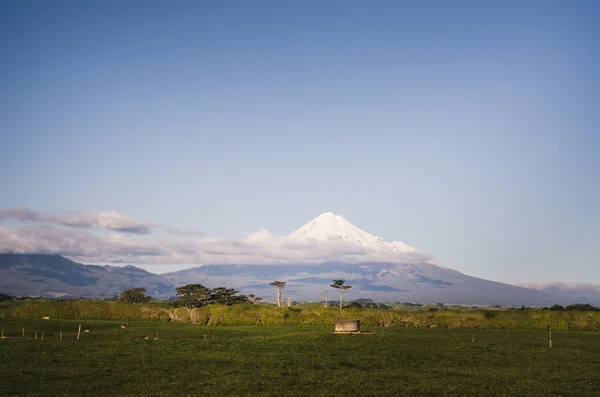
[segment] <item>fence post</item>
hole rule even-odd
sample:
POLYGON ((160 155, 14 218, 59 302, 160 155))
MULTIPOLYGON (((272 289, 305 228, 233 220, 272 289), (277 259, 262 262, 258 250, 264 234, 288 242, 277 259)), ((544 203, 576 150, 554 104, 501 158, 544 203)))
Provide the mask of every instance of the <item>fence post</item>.
POLYGON ((81 328, 81 324, 80 324, 78 329, 77 340, 81 339, 80 338, 81 328))

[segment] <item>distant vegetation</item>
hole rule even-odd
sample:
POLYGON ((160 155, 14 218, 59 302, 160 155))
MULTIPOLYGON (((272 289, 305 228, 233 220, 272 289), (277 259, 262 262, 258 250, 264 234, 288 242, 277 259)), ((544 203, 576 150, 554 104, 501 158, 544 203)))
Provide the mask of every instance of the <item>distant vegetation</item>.
POLYGON ((592 306, 593 305, 587 304, 574 304, 564 307, 560 305, 554 305, 550 307, 544 309, 555 311, 600 311, 600 308, 592 306))
POLYGON ((281 296, 286 282, 275 281, 270 284, 275 287, 278 299, 276 304, 258 304, 262 299, 253 295, 239 295, 239 291, 223 287, 211 289, 199 284, 189 284, 177 288, 176 297, 168 302, 153 301, 144 288, 128 288, 119 295, 107 300, 55 300, 33 299, 17 304, 5 305, 6 301, 14 302, 14 298, 0 293, 0 309, 17 317, 32 318, 46 317, 62 319, 115 320, 142 320, 165 321, 210 325, 330 325, 337 319, 359 319, 364 326, 418 328, 520 328, 570 330, 600 330, 600 309, 589 304, 555 305, 539 311, 524 307, 516 309, 487 308, 483 309, 449 306, 439 303, 427 305, 408 303, 381 304, 368 299, 360 299, 343 304, 343 292, 351 286, 345 285, 345 280, 333 280, 332 286, 340 292, 339 309, 327 302, 318 302, 293 305, 288 296, 287 307, 283 307, 281 296))
POLYGON ((324 308, 321 304, 310 304, 288 307, 280 307, 264 304, 254 305, 246 303, 229 305, 218 303, 204 305, 197 307, 181 306, 177 307, 164 303, 133 304, 124 302, 80 300, 65 301, 53 300, 28 300, 12 308, 12 314, 17 317, 34 318, 48 317, 59 319, 120 320, 146 320, 179 322, 206 325, 331 325, 337 319, 359 319, 364 326, 418 328, 517 328, 569 330, 591 330, 600 331, 600 311, 516 310, 484 310, 464 311, 441 309, 434 307, 435 311, 400 311, 345 307, 342 311, 335 307, 324 308))
POLYGON ((0 294, 0 302, 8 301, 13 300, 13 297, 9 295, 1 293, 0 294))

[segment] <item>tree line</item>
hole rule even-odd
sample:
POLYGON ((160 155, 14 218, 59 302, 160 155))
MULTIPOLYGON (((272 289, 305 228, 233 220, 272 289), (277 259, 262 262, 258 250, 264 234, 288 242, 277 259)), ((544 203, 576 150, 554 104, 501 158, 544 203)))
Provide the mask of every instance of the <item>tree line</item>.
MULTIPOLYGON (((263 299, 253 294, 245 295, 238 295, 240 291, 233 289, 222 287, 211 289, 200 284, 188 284, 176 288, 176 297, 172 304, 178 307, 194 308, 212 304, 220 304, 229 305, 245 303, 248 304, 256 304, 263 299)), ((114 300, 137 304, 149 302, 153 298, 146 294, 147 289, 139 287, 134 287, 122 291, 119 296, 111 298, 114 300)), ((352 287, 345 284, 346 280, 339 279, 332 281, 331 287, 338 290, 340 295, 340 299, 339 308, 343 309, 343 293, 352 287)), ((274 281, 269 284, 275 287, 277 298, 276 302, 278 307, 282 307, 282 292, 287 282, 279 281, 274 281)), ((288 306, 291 306, 291 300, 288 296, 288 306)))
POLYGON ((544 308, 544 309, 554 311, 600 311, 600 308, 593 306, 589 304, 575 304, 564 306, 556 304, 548 308, 544 308))
MULTIPOLYGON (((187 284, 176 288, 176 298, 171 302, 174 306, 179 307, 195 308, 211 304, 222 304, 226 305, 241 304, 255 304, 263 299, 252 294, 246 295, 237 295, 240 291, 223 287, 219 287, 211 289, 200 284, 187 284)), ((146 288, 134 287, 122 291, 119 296, 112 299, 129 303, 147 303, 153 298, 146 294, 146 288)))
MULTIPOLYGON (((329 285, 333 288, 338 290, 340 295, 340 301, 339 306, 341 310, 343 307, 343 295, 346 290, 352 288, 351 286, 345 284, 346 280, 341 279, 337 280, 332 280, 333 284, 329 285)), ((282 299, 281 301, 282 292, 287 282, 279 281, 274 281, 269 284, 274 286, 276 290, 277 300, 276 302, 278 307, 282 307, 282 299)))

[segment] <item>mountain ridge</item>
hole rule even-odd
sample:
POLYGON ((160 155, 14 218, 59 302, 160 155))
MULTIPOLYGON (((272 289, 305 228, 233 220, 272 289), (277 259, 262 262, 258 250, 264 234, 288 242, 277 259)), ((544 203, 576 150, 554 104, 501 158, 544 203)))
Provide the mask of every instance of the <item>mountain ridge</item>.
POLYGON ((589 303, 600 304, 600 295, 579 296, 574 294, 555 294, 496 282, 465 275, 455 270, 428 265, 406 265, 374 263, 355 265, 340 263, 327 263, 315 265, 284 266, 268 265, 204 265, 159 275, 134 266, 88 265, 75 262, 56 254, 0 254, 0 292, 15 296, 42 296, 48 298, 60 298, 79 297, 104 298, 116 295, 124 289, 136 286, 147 288, 148 294, 160 298, 166 298, 174 296, 176 286, 192 283, 201 283, 211 288, 225 286, 270 299, 274 297, 274 291, 270 283, 274 280, 286 281, 286 292, 296 300, 321 300, 332 279, 344 278, 352 287, 346 295, 348 299, 367 298, 383 302, 396 301, 419 303, 447 303, 471 305, 548 306, 555 304, 589 303))
POLYGON ((155 274, 134 266, 119 267, 115 266, 86 265, 72 261, 58 254, 0 254, 0 292, 15 296, 78 297, 109 297, 119 294, 122 290, 136 286, 146 288, 149 294, 160 297, 172 296, 175 290, 173 285, 163 276, 155 274))
POLYGON ((469 276, 454 270, 427 264, 413 265, 405 265, 378 263, 355 265, 340 263, 326 263, 317 265, 287 266, 259 265, 206 265, 163 274, 170 281, 176 286, 188 283, 199 283, 211 287, 226 284, 231 287, 266 298, 275 293, 269 283, 274 280, 285 281, 287 293, 295 300, 321 300, 323 291, 328 290, 332 279, 343 279, 352 287, 345 295, 350 300, 358 298, 368 298, 379 301, 397 301, 419 303, 450 303, 472 305, 548 306, 557 303, 568 303, 562 297, 551 294, 469 276))

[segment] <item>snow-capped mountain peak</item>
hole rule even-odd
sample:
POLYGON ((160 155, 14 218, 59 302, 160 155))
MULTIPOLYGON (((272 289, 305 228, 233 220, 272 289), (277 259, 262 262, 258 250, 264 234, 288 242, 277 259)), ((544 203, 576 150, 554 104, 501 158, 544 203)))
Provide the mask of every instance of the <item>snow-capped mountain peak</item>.
POLYGON ((348 222, 343 216, 334 214, 330 212, 325 212, 288 235, 287 238, 305 241, 312 240, 323 242, 334 240, 340 240, 359 245, 371 250, 378 252, 414 252, 417 250, 399 241, 387 242, 381 238, 362 230, 348 222))

